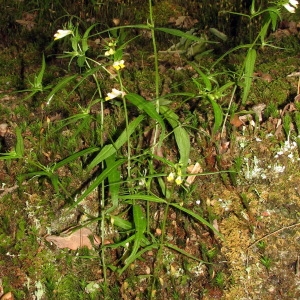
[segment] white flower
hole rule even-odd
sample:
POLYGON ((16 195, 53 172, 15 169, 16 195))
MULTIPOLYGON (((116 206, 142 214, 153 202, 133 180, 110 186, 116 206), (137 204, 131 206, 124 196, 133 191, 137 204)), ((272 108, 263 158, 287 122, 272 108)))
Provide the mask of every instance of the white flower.
POLYGON ((298 4, 298 0, 289 0, 289 3, 293 6, 297 8, 298 4))
POLYGON ((298 6, 298 1, 296 0, 289 0, 289 2, 283 5, 290 13, 295 13, 295 10, 298 6))
POLYGON ((71 30, 57 30, 57 31, 54 35, 54 40, 60 39, 68 35, 73 33, 73 31, 71 30))
POLYGON ((284 172, 285 168, 285 166, 275 165, 273 167, 273 171, 276 173, 280 173, 284 172))
POLYGON ((122 96, 122 97, 125 96, 125 93, 114 88, 113 87, 112 92, 108 93, 107 92, 107 97, 105 97, 106 102, 108 100, 109 100, 113 99, 117 97, 122 96))

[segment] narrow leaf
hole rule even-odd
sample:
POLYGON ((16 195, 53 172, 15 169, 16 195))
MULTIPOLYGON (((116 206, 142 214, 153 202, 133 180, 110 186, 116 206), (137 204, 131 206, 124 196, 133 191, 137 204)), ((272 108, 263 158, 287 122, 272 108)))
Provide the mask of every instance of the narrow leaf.
POLYGON ((125 264, 126 264, 135 256, 139 249, 146 230, 147 224, 146 219, 143 212, 141 207, 139 205, 135 204, 133 206, 133 217, 135 229, 135 237, 134 242, 130 256, 125 260, 125 264))
POLYGON ((104 171, 95 179, 92 183, 77 200, 71 207, 70 209, 74 208, 75 207, 90 194, 93 190, 97 188, 102 181, 106 179, 111 172, 115 172, 118 167, 123 164, 126 160, 125 159, 121 159, 111 164, 113 165, 108 165, 104 171))
MULTIPOLYGON (((119 201, 118 200, 120 188, 120 183, 121 173, 117 168, 115 171, 110 173, 108 176, 109 188, 110 194, 110 198, 112 203, 112 207, 108 209, 106 213, 110 213, 109 212, 114 210, 118 205, 119 201)), ((105 160, 107 166, 108 165, 112 165, 115 161, 115 155, 112 155, 105 160)))
POLYGON ((97 147, 91 147, 86 149, 85 149, 75 153, 60 161, 56 163, 55 164, 53 170, 56 170, 61 167, 77 159, 78 158, 83 156, 89 154, 93 153, 99 150, 99 148, 97 147))
POLYGON ((255 66, 256 58, 256 50, 252 48, 251 47, 248 51, 246 58, 245 67, 245 75, 244 73, 245 78, 244 82, 245 84, 243 92, 242 100, 242 104, 244 104, 246 101, 250 91, 253 78, 254 66, 255 66))
POLYGON ((90 170, 110 156, 114 154, 118 150, 127 142, 127 135, 131 135, 143 119, 145 117, 141 115, 135 119, 129 124, 128 128, 123 131, 115 142, 114 144, 110 144, 103 147, 101 151, 99 153, 90 164, 87 169, 90 170))
POLYGON ((223 119, 223 113, 221 108, 215 100, 210 98, 211 99, 209 99, 212 105, 214 113, 214 120, 213 131, 212 129, 213 134, 217 134, 216 133, 222 125, 223 119))
POLYGON ((187 166, 190 154, 190 149, 191 149, 189 136, 185 129, 183 128, 178 119, 179 119, 177 115, 171 110, 168 108, 164 106, 160 108, 162 113, 163 113, 167 120, 170 124, 172 126, 176 142, 179 152, 180 158, 179 163, 183 165, 183 167, 187 166))
POLYGON ((199 215, 195 213, 189 209, 186 208, 176 203, 170 203, 170 205, 186 213, 202 223, 203 224, 210 228, 210 229, 220 237, 223 238, 223 237, 220 232, 215 229, 211 224, 199 215))
POLYGON ((68 77, 67 77, 61 80, 60 81, 52 90, 49 94, 46 99, 47 103, 48 104, 49 104, 55 94, 66 86, 69 82, 73 80, 77 75, 73 75, 68 77))
POLYGON ((156 110, 156 109, 153 103, 144 99, 144 98, 139 95, 132 93, 130 93, 125 96, 127 100, 136 106, 141 110, 151 117, 151 118, 159 123, 161 127, 162 131, 160 137, 161 142, 164 137, 165 133, 165 124, 163 119, 156 110))

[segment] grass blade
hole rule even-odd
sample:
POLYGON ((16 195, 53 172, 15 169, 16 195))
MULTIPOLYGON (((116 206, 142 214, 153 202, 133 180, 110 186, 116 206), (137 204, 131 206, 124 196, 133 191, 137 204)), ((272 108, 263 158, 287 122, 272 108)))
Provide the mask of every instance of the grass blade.
POLYGON ((253 78, 254 66, 255 66, 256 58, 256 50, 252 48, 251 47, 248 51, 246 58, 245 65, 245 78, 244 82, 245 84, 243 92, 242 100, 242 104, 245 104, 246 101, 250 91, 253 78))

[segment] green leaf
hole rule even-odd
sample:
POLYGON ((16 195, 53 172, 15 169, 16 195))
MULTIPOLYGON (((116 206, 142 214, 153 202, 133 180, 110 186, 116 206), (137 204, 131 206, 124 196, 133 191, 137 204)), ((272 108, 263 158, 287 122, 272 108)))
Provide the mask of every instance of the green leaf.
POLYGON ((131 195, 120 195, 119 198, 127 201, 128 203, 132 203, 132 200, 143 200, 152 202, 161 203, 167 204, 167 201, 154 195, 149 195, 137 194, 133 194, 131 195))
POLYGON ((264 23, 259 33, 259 34, 261 41, 262 45, 266 44, 265 43, 265 38, 268 33, 270 22, 271 24, 271 20, 268 20, 268 21, 264 23))
POLYGON ((86 149, 85 149, 75 153, 62 160, 58 162, 53 165, 53 170, 56 170, 61 167, 64 166, 80 157, 84 156, 85 155, 93 153, 99 150, 99 148, 97 147, 91 147, 86 149))
POLYGON ((73 75, 68 77, 67 77, 61 80, 60 81, 52 90, 49 94, 46 99, 47 103, 47 105, 49 104, 53 97, 57 92, 61 90, 71 81, 75 78, 77 77, 77 75, 73 75))
POLYGON ((169 243, 166 243, 165 246, 170 248, 171 249, 172 249, 184 255, 185 256, 197 261, 207 264, 213 264, 208 262, 207 262, 200 259, 194 256, 182 249, 181 249, 178 247, 169 243))
POLYGON ((155 30, 161 31, 175 36, 182 37, 189 40, 196 41, 202 41, 203 43, 203 38, 195 36, 195 35, 183 32, 183 31, 177 29, 165 28, 155 28, 155 30))
POLYGON ((126 259, 126 263, 124 267, 120 270, 118 272, 120 276, 135 260, 141 257, 144 253, 152 250, 153 249, 158 249, 158 245, 156 244, 152 244, 148 246, 147 246, 138 252, 134 255, 131 256, 126 259))
POLYGON ((179 162, 183 167, 187 166, 190 155, 190 149, 191 149, 189 136, 187 132, 182 126, 179 121, 179 117, 171 110, 167 107, 163 106, 162 105, 160 109, 162 113, 163 113, 167 120, 170 124, 172 126, 176 142, 179 152, 180 158, 179 162))
POLYGON ((80 68, 84 67, 86 59, 86 56, 85 55, 81 55, 79 56, 78 56, 77 60, 77 64, 80 68))
MULTIPOLYGON (((197 72, 201 77, 205 85, 205 87, 206 91, 210 91, 212 90, 212 86, 211 82, 209 78, 209 76, 205 75, 196 64, 192 63, 191 64, 192 66, 197 72)), ((199 89, 201 88, 199 84, 197 79, 193 78, 192 79, 198 87, 199 89)))
POLYGON ((119 227, 127 231, 132 229, 134 228, 132 223, 127 220, 124 219, 118 216, 116 216, 112 215, 111 218, 111 223, 115 226, 119 227))
POLYGON ((163 119, 156 110, 155 106, 154 106, 153 102, 148 101, 139 95, 138 94, 130 93, 125 96, 127 100, 151 117, 151 118, 159 123, 161 127, 162 131, 160 135, 160 138, 161 142, 164 138, 165 132, 165 124, 163 119))
POLYGON ((245 84, 243 92, 242 100, 242 104, 245 104, 246 101, 250 91, 253 78, 253 76, 254 68, 256 60, 256 50, 252 48, 251 47, 248 51, 245 61, 245 72, 244 76, 245 76, 244 82, 245 84))
POLYGON ((216 133, 222 125, 223 121, 223 112, 221 108, 215 100, 210 97, 208 97, 212 105, 214 113, 214 123, 212 133, 215 134, 217 134, 216 133))
MULTIPOLYGON (((121 173, 118 169, 113 172, 111 172, 108 176, 109 188, 110 194, 110 198, 112 203, 112 207, 107 210, 106 213, 108 213, 112 211, 117 207, 118 207, 119 202, 118 200, 120 188, 120 183, 121 173)), ((115 155, 113 154, 105 160, 106 164, 106 165, 110 165, 114 163, 115 161, 115 155)))
POLYGON ((139 205, 135 204, 133 206, 133 217, 135 229, 135 237, 133 246, 129 257, 125 260, 125 264, 128 264, 129 261, 132 261, 132 258, 135 257, 135 256, 139 249, 142 241, 143 240, 145 231, 146 231, 147 225, 146 219, 143 212, 141 207, 139 205))
POLYGON ((279 8, 274 6, 275 7, 269 7, 267 10, 269 13, 272 25, 272 28, 273 32, 277 27, 278 21, 278 19, 282 18, 281 17, 279 8))
POLYGON ((119 160, 114 162, 113 164, 106 166, 106 168, 92 183, 83 193, 71 207, 70 209, 74 208, 75 207, 83 200, 95 189, 99 186, 101 182, 107 178, 111 172, 115 172, 119 166, 123 164, 126 160, 127 159, 121 159, 119 160))
POLYGON ((189 209, 186 208, 176 203, 170 203, 170 205, 186 213, 202 223, 203 224, 210 228, 210 229, 220 237, 223 239, 223 238, 222 234, 218 231, 207 221, 199 215, 195 213, 189 209))
POLYGON ((97 24, 98 26, 98 23, 94 23, 96 24, 91 25, 85 32, 82 39, 82 50, 84 53, 89 49, 88 40, 90 32, 97 24))
POLYGON ((46 67, 45 58, 43 54, 42 63, 42 67, 37 77, 36 78, 36 83, 37 85, 42 87, 42 83, 45 70, 46 67))
POLYGON ((110 156, 114 154, 118 150, 127 142, 127 135, 131 135, 143 119, 145 117, 141 115, 140 116, 133 120, 128 126, 128 128, 123 131, 115 142, 114 144, 110 144, 103 147, 99 153, 92 161, 88 167, 88 170, 90 170, 110 156))
POLYGON ((227 35, 222 32, 221 32, 215 28, 209 28, 209 31, 217 37, 221 39, 221 40, 225 42, 225 40, 226 42, 228 38, 227 35))

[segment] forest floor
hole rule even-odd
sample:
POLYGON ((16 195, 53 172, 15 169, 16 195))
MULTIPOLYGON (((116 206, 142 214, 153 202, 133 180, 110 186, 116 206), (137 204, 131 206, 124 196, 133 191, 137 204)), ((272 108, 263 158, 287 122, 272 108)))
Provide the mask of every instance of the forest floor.
MULTIPOLYGON (((162 270, 157 276, 159 283, 155 289, 157 299, 236 299, 243 300, 300 299, 300 188, 299 123, 296 116, 300 108, 297 102, 299 76, 287 76, 299 70, 299 54, 270 48, 259 51, 254 80, 247 104, 239 109, 238 113, 227 122, 227 139, 221 143, 223 149, 218 155, 209 135, 209 130, 203 126, 202 121, 207 120, 206 111, 193 100, 180 105, 180 100, 177 95, 173 104, 180 118, 195 129, 192 134, 191 166, 199 163, 204 176, 197 176, 188 193, 179 191, 174 194, 174 200, 203 217, 221 233, 220 237, 194 219, 175 209, 169 209, 166 237, 169 242, 200 260, 196 261, 168 247, 163 248, 162 270), (237 173, 227 173, 234 167, 237 173)), ((104 280, 103 267, 99 265, 99 242, 94 241, 93 246, 86 242, 85 247, 73 248, 69 240, 58 238, 71 236, 64 231, 79 224, 86 215, 97 218, 99 214, 97 193, 92 193, 74 210, 68 211, 68 201, 54 189, 50 181, 44 180, 39 176, 23 177, 21 181, 19 175, 40 171, 47 171, 45 167, 93 144, 88 128, 74 140, 68 137, 68 126, 57 134, 60 120, 78 112, 78 104, 84 106, 87 102, 88 92, 83 89, 66 101, 64 93, 47 108, 44 94, 24 100, 26 93, 14 93, 28 87, 28 80, 40 71, 42 55, 32 46, 28 45, 21 54, 15 46, 0 48, 0 123, 7 123, 12 133, 20 127, 24 145, 24 158, 0 160, 0 295, 12 293, 15 299, 103 299, 102 284, 104 280), (30 164, 32 160, 41 164, 30 164)), ((149 292, 154 272, 156 249, 147 252, 119 277, 111 268, 106 275, 110 291, 104 290, 107 299, 149 299, 149 292)), ((153 97, 154 86, 148 83, 152 74, 152 57, 136 49, 131 49, 124 81, 129 86, 133 87, 146 99, 153 97)), ((160 72, 164 83, 165 93, 178 92, 178 83, 184 82, 195 75, 186 60, 174 53, 160 57, 160 72)), ((87 172, 80 168, 80 160, 55 171, 70 192, 75 191, 86 181, 87 172)), ((52 58, 47 61, 45 80, 48 85, 66 74, 67 68, 61 61, 52 58)), ((107 123, 117 126, 123 122, 122 111, 118 105, 109 105, 106 109, 107 123)), ((163 214, 165 208, 156 203, 151 203, 153 223, 163 214)), ((110 261, 119 261, 123 254, 119 249, 109 248, 106 253, 110 261)), ((176 162, 177 151, 175 144, 165 146, 164 153, 176 162)), ((89 235, 98 233, 97 222, 93 222, 86 234, 82 228, 80 242, 89 235)), ((110 241, 115 239, 113 226, 109 226, 107 234, 110 241)), ((159 238, 158 224, 152 224, 152 234, 159 238)), ((182 92, 190 88, 188 84, 182 92)))

